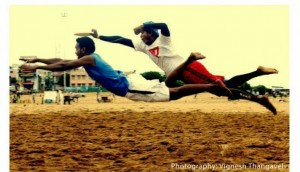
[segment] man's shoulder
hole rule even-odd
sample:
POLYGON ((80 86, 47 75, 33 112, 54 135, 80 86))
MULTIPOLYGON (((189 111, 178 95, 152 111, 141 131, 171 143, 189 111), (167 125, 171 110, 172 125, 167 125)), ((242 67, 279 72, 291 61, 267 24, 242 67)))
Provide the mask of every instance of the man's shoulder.
POLYGON ((100 57, 100 55, 96 53, 92 53, 92 54, 86 56, 95 57, 100 57))
POLYGON ((93 54, 86 55, 82 58, 89 59, 101 59, 101 56, 100 55, 96 53, 91 53, 93 54))
POLYGON ((166 36, 162 34, 157 38, 162 39, 171 39, 171 37, 170 36, 166 36))
POLYGON ((94 57, 91 53, 90 55, 86 55, 80 58, 81 60, 85 60, 94 59, 94 57))
POLYGON ((85 67, 86 65, 90 65, 94 66, 95 64, 96 59, 101 59, 98 57, 101 57, 97 54, 93 54, 95 53, 87 55, 86 55, 81 58, 82 62, 85 63, 85 67))

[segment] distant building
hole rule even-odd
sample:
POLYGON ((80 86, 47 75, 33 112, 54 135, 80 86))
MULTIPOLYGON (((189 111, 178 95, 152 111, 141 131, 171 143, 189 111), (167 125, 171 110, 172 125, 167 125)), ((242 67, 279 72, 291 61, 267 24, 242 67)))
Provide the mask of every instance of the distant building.
POLYGON ((42 70, 38 69, 40 70, 36 70, 36 72, 24 71, 18 71, 20 72, 18 74, 19 78, 18 82, 21 88, 29 90, 44 91, 45 89, 46 84, 45 83, 45 78, 48 77, 52 78, 53 73, 50 71, 42 70))
POLYGON ((18 79, 18 75, 19 65, 15 64, 14 63, 11 67, 10 65, 10 77, 18 79))
POLYGON ((21 71, 19 68, 20 65, 16 64, 12 64, 14 65, 10 66, 10 86, 12 86, 17 85, 18 89, 22 91, 25 90, 29 90, 44 91, 45 87, 45 78, 47 77, 51 77, 52 79, 52 73, 51 71, 41 70, 40 69, 35 71, 36 72, 26 71, 21 71))
POLYGON ((54 90, 63 90, 64 87, 60 85, 59 84, 59 79, 63 77, 64 77, 64 72, 53 72, 53 76, 52 74, 53 78, 54 90))
MULTIPOLYGON (((53 72, 45 70, 41 70, 39 69, 35 71, 37 72, 23 71, 21 72, 19 69, 19 65, 14 65, 10 67, 10 80, 15 80, 11 78, 15 78, 16 82, 15 84, 19 84, 20 90, 32 90, 41 91, 50 90, 63 89, 63 86, 59 85, 58 83, 60 78, 64 76, 64 72, 53 72), (46 82, 46 78, 50 79, 52 83, 52 87, 48 89, 46 82)), ((73 87, 90 86, 94 86, 96 85, 94 80, 90 78, 86 72, 83 68, 78 68, 80 69, 75 69, 68 72, 69 74, 70 86, 73 87)), ((11 84, 9 85, 15 85, 13 84, 9 83, 11 84)))
MULTIPOLYGON (((28 90, 45 91, 46 89, 50 90, 63 89, 63 87, 58 84, 60 78, 64 76, 64 72, 53 72, 45 70, 41 70, 39 69, 35 71, 37 72, 25 71, 20 71, 19 69, 19 65, 12 65, 14 66, 10 66, 10 78, 16 78, 16 83, 20 86, 21 90, 25 90, 24 89, 28 90), (50 78, 53 87, 49 88, 47 86, 46 80, 50 78)), ((70 86, 72 87, 93 86, 97 86, 95 81, 91 78, 89 76, 86 71, 82 68, 79 68, 68 71, 69 75, 70 86)))
POLYGON ((82 68, 77 68, 79 69, 74 69, 70 71, 70 86, 73 87, 90 86, 95 86, 96 82, 91 78, 89 76, 86 71, 82 68))
POLYGON ((13 65, 9 67, 10 71, 9 78, 10 76, 9 85, 11 86, 16 84, 18 80, 19 76, 18 78, 18 72, 19 68, 17 64, 13 64, 13 65))

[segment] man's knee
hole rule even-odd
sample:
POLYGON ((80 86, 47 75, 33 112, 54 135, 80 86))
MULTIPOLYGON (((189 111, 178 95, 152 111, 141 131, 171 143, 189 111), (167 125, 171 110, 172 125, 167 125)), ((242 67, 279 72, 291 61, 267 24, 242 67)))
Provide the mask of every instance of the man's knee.
POLYGON ((170 82, 166 81, 165 82, 166 86, 168 87, 172 87, 170 82))
POLYGON ((165 85, 169 88, 173 88, 177 87, 176 84, 177 83, 165 81, 165 85))
POLYGON ((170 100, 175 100, 179 99, 179 88, 169 88, 170 96, 170 100))

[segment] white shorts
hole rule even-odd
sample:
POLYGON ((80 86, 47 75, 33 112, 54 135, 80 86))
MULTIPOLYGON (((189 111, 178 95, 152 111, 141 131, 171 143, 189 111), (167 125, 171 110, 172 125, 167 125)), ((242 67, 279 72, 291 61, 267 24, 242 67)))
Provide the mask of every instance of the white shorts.
POLYGON ((147 80, 144 78, 139 74, 131 74, 127 76, 127 77, 129 84, 129 89, 126 95, 124 96, 130 99, 136 101, 155 102, 159 102, 168 101, 170 100, 170 96, 169 89, 165 84, 164 82, 161 83, 157 80, 147 80))

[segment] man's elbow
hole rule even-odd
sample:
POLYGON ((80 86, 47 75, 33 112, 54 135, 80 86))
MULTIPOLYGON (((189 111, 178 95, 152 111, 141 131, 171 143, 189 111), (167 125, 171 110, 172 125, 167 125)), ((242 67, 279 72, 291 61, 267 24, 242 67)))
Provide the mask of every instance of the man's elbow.
POLYGON ((162 25, 163 27, 168 28, 168 25, 166 23, 162 23, 162 25))

